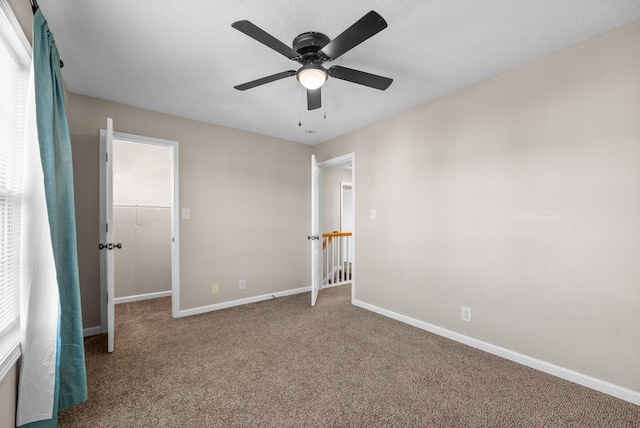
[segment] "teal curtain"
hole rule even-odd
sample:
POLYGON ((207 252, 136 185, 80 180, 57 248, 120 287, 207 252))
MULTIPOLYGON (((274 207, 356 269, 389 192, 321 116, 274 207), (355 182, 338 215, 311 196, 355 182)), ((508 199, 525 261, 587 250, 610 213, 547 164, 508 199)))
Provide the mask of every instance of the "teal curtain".
POLYGON ((42 427, 57 426, 57 413, 87 400, 87 387, 77 255, 74 195, 71 145, 64 103, 59 54, 52 34, 39 7, 34 13, 33 38, 33 57, 37 131, 44 178, 46 200, 60 300, 58 331, 56 386, 54 397, 54 412, 50 421, 41 421, 25 425, 42 427))

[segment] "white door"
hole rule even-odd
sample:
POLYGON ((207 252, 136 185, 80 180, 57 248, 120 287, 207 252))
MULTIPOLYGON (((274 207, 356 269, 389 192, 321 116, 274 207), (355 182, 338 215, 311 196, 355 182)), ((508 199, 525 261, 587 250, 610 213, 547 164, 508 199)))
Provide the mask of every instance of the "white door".
POLYGON ((101 187, 100 192, 101 216, 100 250, 101 248, 101 268, 102 282, 107 286, 100 292, 104 303, 106 301, 106 311, 105 310, 102 317, 103 329, 105 324, 107 325, 108 341, 108 352, 111 353, 114 349, 114 251, 116 247, 114 246, 113 209, 113 168, 112 164, 113 142, 113 122, 111 118, 107 118, 107 129, 105 134, 101 136, 101 187))
POLYGON ((312 155, 311 164, 312 198, 312 209, 311 234, 308 238, 311 242, 312 249, 311 253, 312 257, 311 264, 312 268, 311 283, 311 305, 315 306, 322 282, 321 274, 322 264, 322 250, 320 224, 320 211, 321 173, 315 155, 312 155))

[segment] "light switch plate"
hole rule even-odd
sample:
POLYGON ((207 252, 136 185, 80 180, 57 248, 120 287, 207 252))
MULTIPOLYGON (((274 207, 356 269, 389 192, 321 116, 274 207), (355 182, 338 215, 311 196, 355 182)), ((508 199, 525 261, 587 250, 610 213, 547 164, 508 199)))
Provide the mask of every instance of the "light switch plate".
POLYGON ((190 208, 183 208, 182 211, 182 219, 190 219, 190 208))
POLYGON ((376 209, 371 209, 371 219, 374 220, 377 218, 377 213, 376 209))

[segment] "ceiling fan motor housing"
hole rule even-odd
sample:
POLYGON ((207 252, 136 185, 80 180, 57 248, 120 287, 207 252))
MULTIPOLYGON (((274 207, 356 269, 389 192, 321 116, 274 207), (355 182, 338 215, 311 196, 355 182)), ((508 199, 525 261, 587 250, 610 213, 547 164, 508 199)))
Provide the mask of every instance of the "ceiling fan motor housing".
POLYGON ((319 65, 328 60, 317 53, 331 41, 325 34, 317 32, 306 32, 293 39, 292 48, 301 55, 300 63, 305 64, 313 63, 319 65))

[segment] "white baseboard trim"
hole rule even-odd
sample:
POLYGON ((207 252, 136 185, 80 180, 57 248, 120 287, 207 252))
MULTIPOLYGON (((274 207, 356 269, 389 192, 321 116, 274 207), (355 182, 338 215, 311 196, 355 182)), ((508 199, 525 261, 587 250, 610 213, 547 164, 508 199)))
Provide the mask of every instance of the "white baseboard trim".
POLYGON ((93 326, 95 327, 84 328, 83 331, 83 336, 86 337, 97 335, 102 333, 103 331, 101 326, 93 326))
POLYGON ((416 327, 461 343, 524 365, 561 378, 635 404, 640 406, 640 392, 627 389, 550 363, 498 346, 413 318, 354 299, 352 303, 356 306, 416 327))
POLYGON ((271 299, 303 293, 311 291, 311 286, 299 288, 256 296, 220 303, 179 311, 178 317, 182 317, 200 314, 214 311, 233 307, 253 303, 271 299))
POLYGON ((145 300, 163 297, 167 297, 172 296, 172 291, 165 291, 163 292, 158 292, 138 295, 122 297, 118 298, 114 298, 114 304, 126 303, 145 300))

